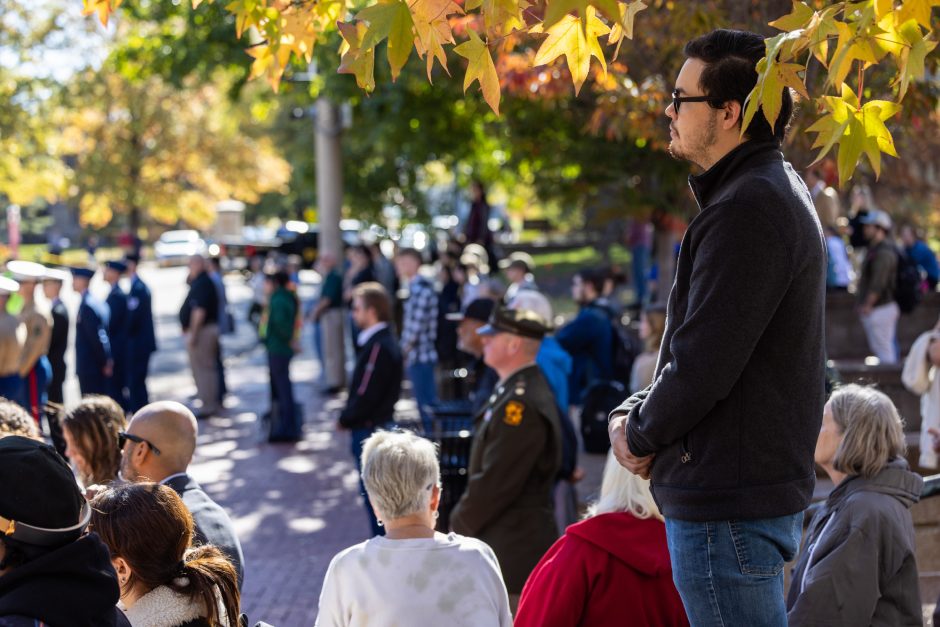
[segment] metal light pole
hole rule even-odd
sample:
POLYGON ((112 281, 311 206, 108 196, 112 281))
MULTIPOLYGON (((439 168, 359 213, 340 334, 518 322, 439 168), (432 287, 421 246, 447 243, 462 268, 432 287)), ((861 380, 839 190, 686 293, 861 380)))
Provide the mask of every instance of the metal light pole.
POLYGON ((342 156, 341 148, 342 120, 339 107, 326 97, 322 96, 317 99, 314 110, 316 178, 319 232, 318 250, 320 254, 331 253, 337 258, 341 258, 343 251, 340 227, 340 223, 343 195, 342 156))

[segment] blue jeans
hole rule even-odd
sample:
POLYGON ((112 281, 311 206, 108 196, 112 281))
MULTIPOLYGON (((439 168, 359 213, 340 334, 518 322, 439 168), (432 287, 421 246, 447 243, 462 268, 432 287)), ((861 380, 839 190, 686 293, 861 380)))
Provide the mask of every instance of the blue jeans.
POLYGON ((426 432, 432 431, 431 419, 427 407, 437 402, 437 394, 434 373, 435 363, 422 363, 418 362, 407 367, 407 376, 411 383, 415 400, 418 406, 423 426, 426 432))
POLYGON ((363 497, 370 524, 370 528, 373 536, 384 535, 384 528, 380 526, 371 505, 361 477, 361 457, 364 441, 373 434, 376 429, 384 429, 389 425, 381 425, 375 429, 371 428, 355 429, 351 429, 351 451, 355 459, 357 470, 359 473, 359 482, 360 492, 363 497))
POLYGON ((666 531, 675 584, 680 594, 692 627, 728 626, 787 627, 784 593, 783 564, 794 557, 799 547, 803 515, 799 513, 777 518, 739 521, 699 522, 666 519, 666 531))

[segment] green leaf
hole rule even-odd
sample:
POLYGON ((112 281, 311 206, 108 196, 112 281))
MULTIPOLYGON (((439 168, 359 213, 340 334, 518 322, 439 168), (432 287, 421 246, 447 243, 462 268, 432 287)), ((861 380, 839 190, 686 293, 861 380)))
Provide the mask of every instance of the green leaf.
POLYGON ((783 31, 794 31, 805 27, 812 18, 816 12, 805 3, 794 0, 792 12, 789 14, 769 23, 769 25, 783 31))
POLYGON ((411 53, 414 39, 414 25, 410 9, 403 0, 386 0, 361 10, 356 17, 369 23, 369 27, 363 36, 359 47, 365 51, 373 48, 384 39, 388 39, 387 55, 392 72, 392 79, 396 79, 411 53))

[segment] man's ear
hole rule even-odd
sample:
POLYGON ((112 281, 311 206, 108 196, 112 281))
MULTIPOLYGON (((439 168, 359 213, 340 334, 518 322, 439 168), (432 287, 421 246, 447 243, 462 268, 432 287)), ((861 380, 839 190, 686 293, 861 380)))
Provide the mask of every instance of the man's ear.
MULTIPOLYGON (((738 126, 741 121, 741 117, 743 112, 741 104, 735 100, 730 100, 724 104, 721 115, 722 129, 729 130, 738 126)), ((758 112, 759 115, 763 115, 763 112, 758 112)))

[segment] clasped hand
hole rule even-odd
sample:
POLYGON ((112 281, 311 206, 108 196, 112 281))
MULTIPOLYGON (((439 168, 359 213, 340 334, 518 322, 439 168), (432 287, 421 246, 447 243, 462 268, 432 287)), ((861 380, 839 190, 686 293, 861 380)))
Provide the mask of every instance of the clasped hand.
POLYGON ((649 479, 651 467, 656 455, 640 457, 633 455, 630 450, 627 442, 625 429, 628 421, 628 414, 622 414, 611 419, 608 424, 609 437, 614 455, 618 462, 626 469, 644 479, 649 479))

